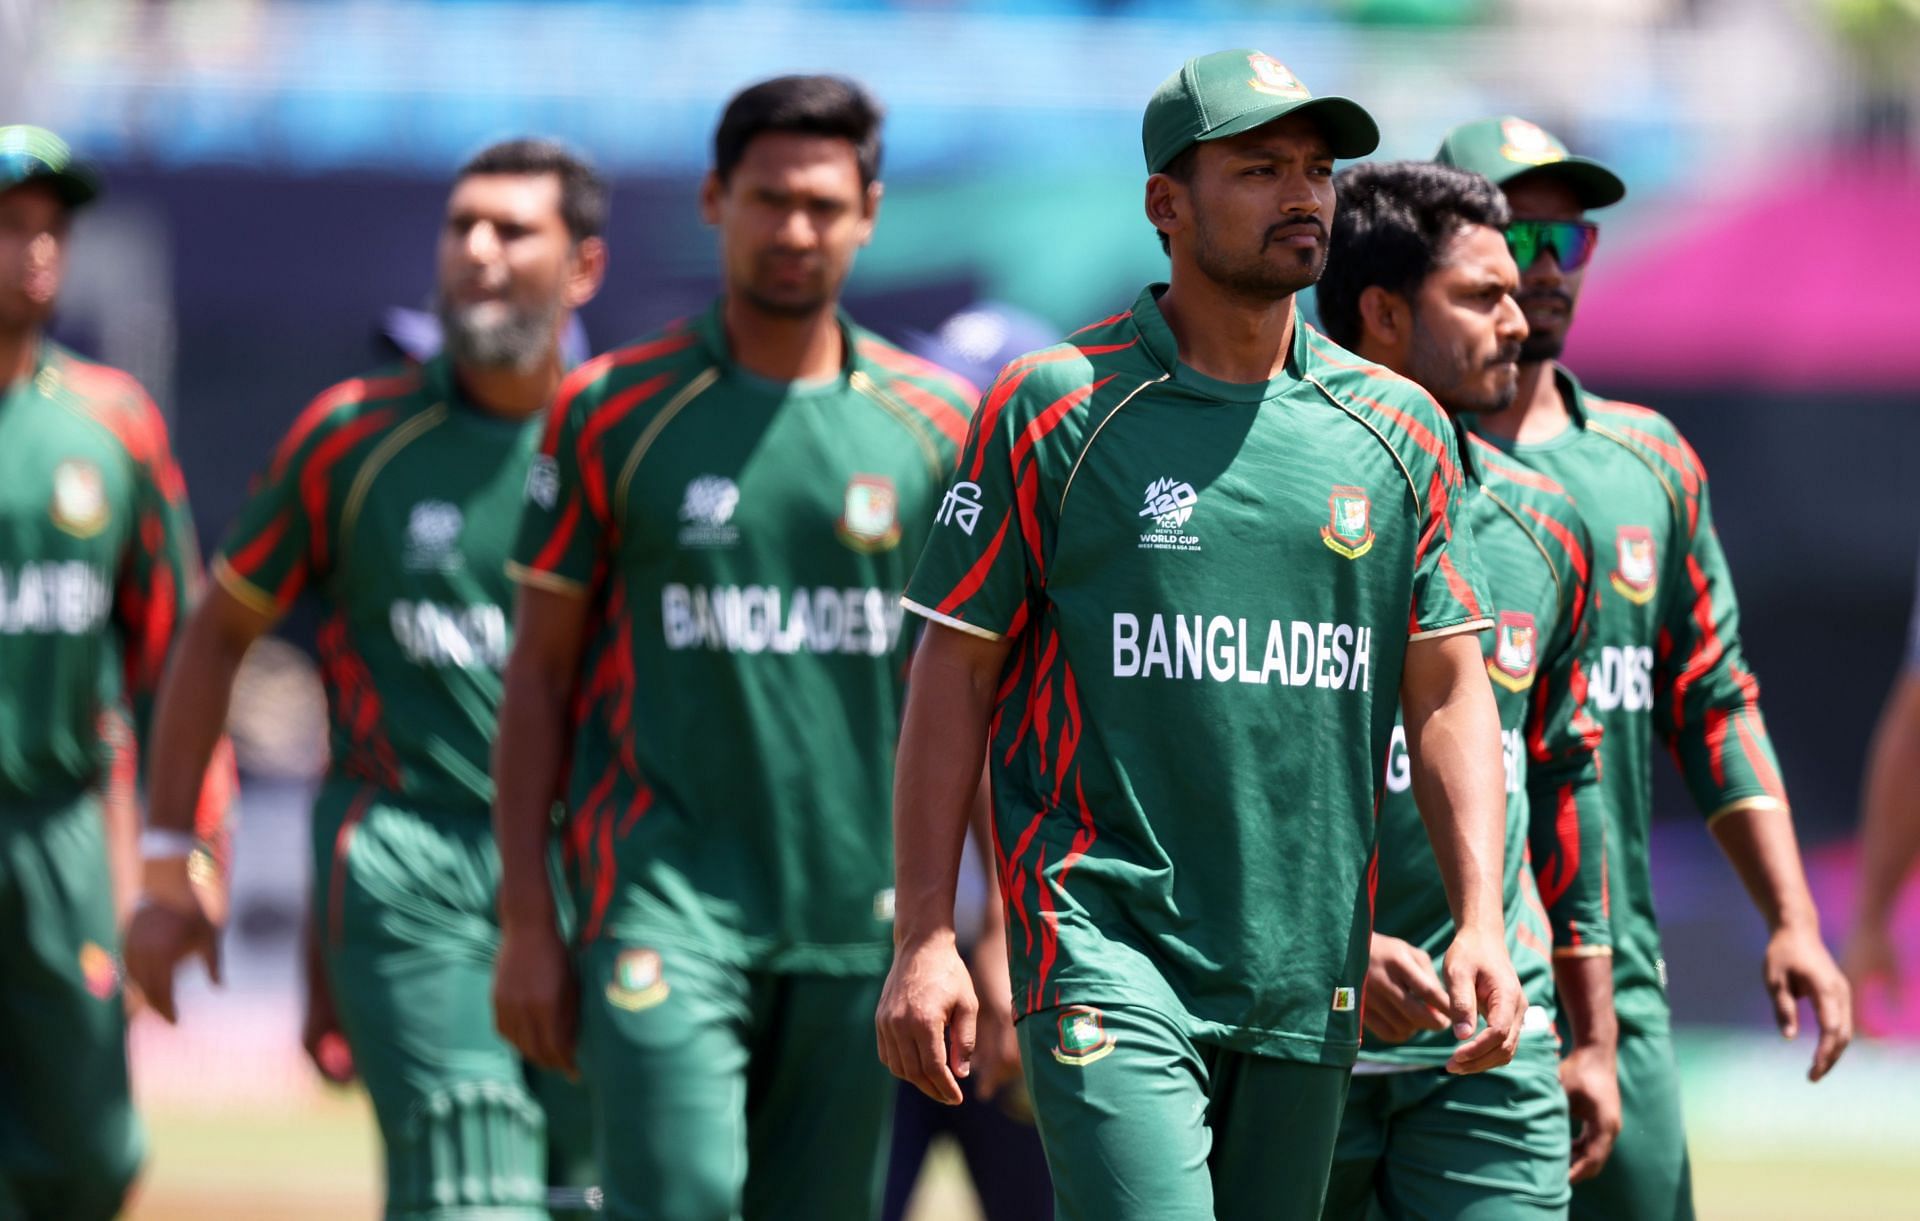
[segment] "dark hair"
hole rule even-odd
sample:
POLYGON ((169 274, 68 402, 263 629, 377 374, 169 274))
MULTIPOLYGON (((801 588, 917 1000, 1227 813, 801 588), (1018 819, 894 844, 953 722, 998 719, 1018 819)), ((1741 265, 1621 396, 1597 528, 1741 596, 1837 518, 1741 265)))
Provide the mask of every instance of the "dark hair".
POLYGON ((853 144, 863 187, 871 185, 879 176, 882 153, 880 134, 884 113, 878 102, 858 83, 845 77, 822 75, 790 75, 759 82, 739 92, 727 104, 714 137, 714 171, 721 182, 726 184, 754 137, 770 132, 789 132, 841 138, 853 144))
POLYGON ((1462 228, 1477 225, 1503 229, 1510 221, 1510 211, 1501 191, 1479 174, 1430 162, 1402 161, 1363 163, 1344 170, 1336 178, 1337 203, 1325 269, 1316 290, 1323 327, 1332 340, 1351 349, 1359 344, 1363 327, 1358 301, 1366 288, 1375 285, 1410 299, 1438 265, 1440 248, 1462 228))
POLYGON ((608 208, 608 189, 604 180, 586 159, 559 142, 541 138, 519 138, 493 144, 472 157, 457 171, 456 182, 475 175, 555 176, 561 184, 561 215, 574 242, 602 235, 608 208))
MULTIPOLYGON (((1190 184, 1199 146, 1198 142, 1190 145, 1177 154, 1159 172, 1184 184, 1190 184)), ((1156 233, 1163 252, 1170 255, 1170 237, 1163 231, 1159 231, 1156 225, 1156 233)))

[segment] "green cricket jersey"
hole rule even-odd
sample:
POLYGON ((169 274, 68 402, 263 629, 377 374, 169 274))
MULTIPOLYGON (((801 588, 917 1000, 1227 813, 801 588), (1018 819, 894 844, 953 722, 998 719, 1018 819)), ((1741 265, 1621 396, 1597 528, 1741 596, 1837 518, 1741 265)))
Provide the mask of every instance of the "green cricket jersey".
POLYGON ((891 959, 892 888, 891 780, 910 641, 897 600, 964 439, 972 387, 841 318, 847 360, 839 376, 815 384, 765 381, 732 363, 718 305, 701 317, 583 365, 560 390, 543 452, 532 470, 514 574, 529 585, 590 597, 596 616, 578 687, 565 850, 584 942, 599 936, 681 948, 748 969, 835 974, 882 973, 891 959))
MULTIPOLYGON (((104 783, 113 758, 114 721, 123 707, 130 708, 136 741, 144 746, 165 657, 199 583, 200 567, 183 481, 158 410, 133 378, 46 341, 41 345, 32 374, 0 392, 0 683, 0 802, 63 798, 104 783)), ((223 787, 215 820, 225 812, 223 787)))
POLYGON ((215 576, 229 592, 265 614, 279 616, 307 589, 317 595, 327 612, 318 642, 329 707, 331 754, 326 784, 338 798, 349 788, 371 800, 487 814, 492 792, 489 758, 509 641, 510 584, 504 572, 520 513, 521 492, 540 437, 543 418, 502 419, 461 398, 449 361, 444 358, 341 383, 322 394, 300 414, 276 450, 214 561, 215 576))
POLYGON ((1571 427, 1550 441, 1520 445, 1489 437, 1520 462, 1553 478, 1573 495, 1598 552, 1592 632, 1597 659, 1590 687, 1591 706, 1604 731, 1600 760, 1611 820, 1607 856, 1612 892, 1616 1009, 1628 1029, 1665 1029, 1669 1011, 1649 867, 1652 749, 1655 736, 1674 754, 1696 804, 1708 817, 1754 806, 1786 807, 1786 794, 1758 702, 1758 684, 1742 660, 1734 586, 1711 519, 1706 474, 1696 454, 1667 419, 1649 410, 1587 394, 1564 369, 1556 369, 1559 388, 1575 419, 1571 427))
MULTIPOLYGON (((1575 506, 1553 480, 1514 464, 1477 437, 1461 446, 1468 482, 1466 511, 1492 600, 1496 628, 1482 642, 1501 722, 1506 792, 1505 914, 1510 954, 1530 1005, 1526 1029, 1550 1038, 1555 1010, 1551 955, 1610 953, 1604 863, 1606 819, 1597 758, 1602 731, 1587 710, 1592 548, 1575 506)), ((1375 930, 1418 945, 1439 965, 1455 931, 1443 885, 1413 797, 1403 728, 1396 723, 1380 815, 1380 858, 1375 930)), ((1449 1031, 1422 1032, 1403 1044, 1368 1044, 1361 1059, 1387 1064, 1442 1064, 1458 1045, 1449 1031)))
POLYGON ((1064 1004, 1144 1005, 1181 1023, 1191 1036, 1256 1053, 1339 1066, 1352 1062, 1359 1042, 1359 995, 1368 953, 1376 809, 1409 640, 1489 626, 1452 426, 1414 384, 1362 362, 1299 321, 1282 375, 1265 384, 1222 383, 1181 364, 1153 285, 1125 312, 1009 365, 986 396, 907 597, 909 608, 947 626, 1012 642, 990 730, 996 829, 1017 1009, 1022 1015, 1064 1004))

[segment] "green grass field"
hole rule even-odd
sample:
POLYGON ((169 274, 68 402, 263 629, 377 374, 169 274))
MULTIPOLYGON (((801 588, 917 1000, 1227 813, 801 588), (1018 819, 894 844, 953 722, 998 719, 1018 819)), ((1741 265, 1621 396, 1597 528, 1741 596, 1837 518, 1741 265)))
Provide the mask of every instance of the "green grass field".
MULTIPOLYGON (((150 1115, 153 1157, 140 1201, 131 1216, 139 1221, 346 1221, 376 1216, 377 1195, 371 1118, 361 1097, 345 1095, 289 1114, 254 1111, 161 1111, 150 1115)), ((1696 1147, 1695 1172, 1700 1217, 1708 1221, 1863 1221, 1914 1215, 1920 1178, 1911 1160, 1890 1155, 1851 1158, 1782 1156, 1744 1157, 1706 1145, 1696 1147)), ((978 1211, 956 1153, 937 1147, 916 1200, 913 1221, 977 1221, 978 1211)))

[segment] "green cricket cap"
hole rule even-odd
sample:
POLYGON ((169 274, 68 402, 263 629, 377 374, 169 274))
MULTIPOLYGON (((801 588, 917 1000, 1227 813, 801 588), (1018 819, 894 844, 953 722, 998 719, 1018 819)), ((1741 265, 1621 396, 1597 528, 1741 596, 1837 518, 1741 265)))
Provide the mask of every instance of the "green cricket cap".
POLYGON ((1504 116, 1458 125, 1446 135, 1435 158, 1436 162, 1481 174, 1500 187, 1524 174, 1552 175, 1574 191, 1583 209, 1606 207, 1622 200, 1626 194, 1626 184, 1611 170, 1596 160, 1572 155, 1562 141, 1533 122, 1513 116, 1504 116))
POLYGON ((1309 115, 1321 124, 1337 159, 1363 157, 1378 148, 1379 134, 1374 120, 1359 104, 1340 96, 1315 97, 1283 63, 1257 50, 1241 48, 1191 58, 1159 86, 1148 103, 1143 120, 1143 143, 1148 172, 1157 173, 1193 143, 1237 135, 1294 113, 1309 115))
POLYGON ((49 130, 29 125, 0 126, 0 192, 30 181, 45 181, 54 187, 69 207, 78 207, 92 201, 100 192, 99 179, 92 169, 75 159, 66 143, 49 130))

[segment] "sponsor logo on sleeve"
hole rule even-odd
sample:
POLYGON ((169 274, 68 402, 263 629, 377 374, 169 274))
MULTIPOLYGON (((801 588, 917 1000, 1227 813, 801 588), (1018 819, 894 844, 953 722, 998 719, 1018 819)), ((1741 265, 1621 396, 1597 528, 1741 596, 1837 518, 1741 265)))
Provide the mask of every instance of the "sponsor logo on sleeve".
POLYGON ((1617 566, 1610 577, 1613 588, 1629 601, 1637 605, 1644 605, 1654 597, 1657 585, 1655 544, 1650 527, 1622 525, 1618 527, 1616 536, 1617 566))
POLYGON ((733 479, 716 475, 702 475, 691 480, 686 487, 679 516, 683 524, 677 538, 682 547, 697 548, 730 547, 739 541, 739 529, 731 523, 741 495, 733 479))
POLYGON ((1333 1012, 1352 1012, 1356 1007, 1356 990, 1351 987, 1339 987, 1334 990, 1332 1008, 1333 1012))
POLYGON ((89 538, 99 534, 108 524, 110 516, 103 476, 98 466, 88 461, 75 459, 61 462, 54 470, 50 516, 57 528, 74 537, 89 538))
POLYGON ((1106 1030, 1101 1012, 1093 1007, 1073 1006, 1061 1011, 1058 1020, 1058 1042, 1050 1051, 1055 1061, 1072 1066, 1083 1066, 1108 1056, 1118 1039, 1106 1030))
POLYGON ((651 1008, 663 1002, 670 994, 670 986, 664 978, 662 961, 658 952, 647 947, 622 951, 615 960, 612 978, 606 988, 606 997, 611 1005, 629 1011, 639 1011, 651 1008))
POLYGON ((1345 558, 1358 559, 1370 550, 1375 539, 1371 526, 1370 497, 1364 488, 1345 485, 1334 485, 1329 494, 1329 523, 1321 528, 1321 536, 1327 547, 1345 558))
POLYGON ((936 523, 942 525, 956 525, 968 536, 972 536, 983 510, 982 490, 979 484, 971 481, 958 481, 948 490, 936 515, 936 523))
POLYGON ((559 489, 559 476, 557 462, 553 456, 542 453, 533 458, 528 471, 524 489, 526 500, 543 510, 551 511, 557 504, 559 489))
POLYGON ((1164 477, 1149 483, 1144 494, 1144 506, 1138 513, 1138 517, 1151 519, 1151 529, 1140 535, 1139 545, 1141 549, 1193 552, 1201 551, 1200 540, 1186 529, 1197 505, 1197 492, 1190 482, 1164 477))
POLYGON ((1486 661, 1491 680, 1510 691, 1521 692, 1532 686, 1536 672, 1537 652, 1537 629, 1534 616, 1529 612, 1501 611, 1496 624, 1494 654, 1486 661))
POLYGON ((883 475, 855 474, 845 489, 842 514, 836 525, 836 533, 842 542, 854 550, 869 553, 884 551, 896 547, 902 534, 898 516, 898 497, 893 480, 883 475))

